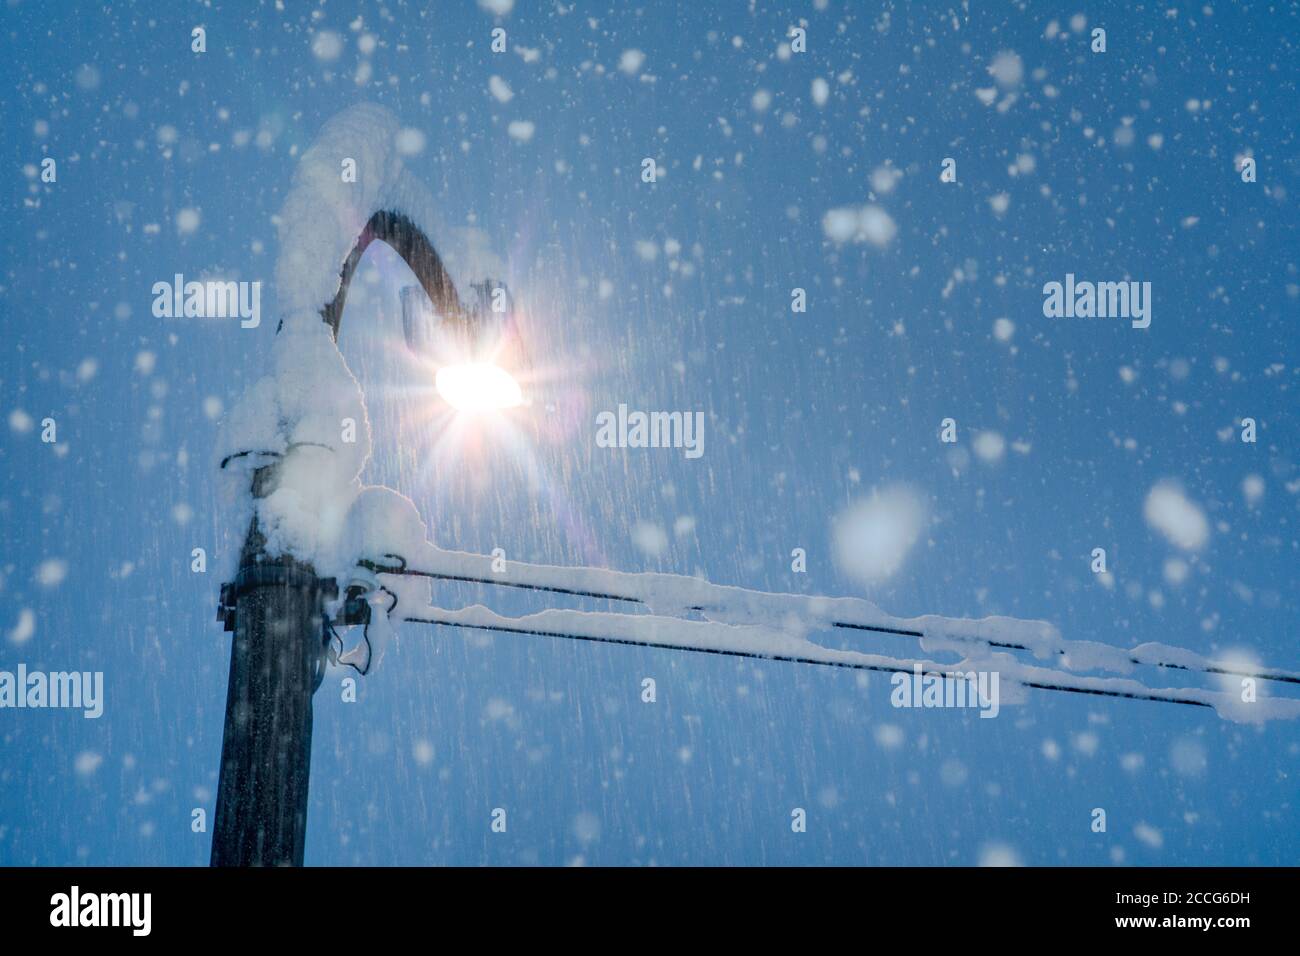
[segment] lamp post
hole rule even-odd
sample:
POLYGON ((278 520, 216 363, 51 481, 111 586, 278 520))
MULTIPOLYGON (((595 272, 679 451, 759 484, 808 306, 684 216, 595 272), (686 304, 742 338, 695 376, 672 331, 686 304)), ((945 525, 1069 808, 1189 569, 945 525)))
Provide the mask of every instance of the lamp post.
MULTIPOLYGON (((248 530, 235 579, 222 587, 218 617, 233 634, 221 761, 210 862, 212 866, 301 866, 304 858, 312 728, 312 699, 326 669, 325 605, 337 597, 336 581, 318 576, 312 566, 285 555, 270 555, 255 515, 248 530)), ((387 243, 406 261, 440 316, 469 330, 472 317, 462 310, 454 285, 427 235, 401 211, 386 209, 373 212, 342 265, 338 292, 320 311, 337 341, 349 284, 366 249, 375 239, 387 243)), ((254 470, 252 494, 257 500, 275 491, 280 464, 273 463, 254 470)), ((357 623, 344 617, 339 623, 357 623)))

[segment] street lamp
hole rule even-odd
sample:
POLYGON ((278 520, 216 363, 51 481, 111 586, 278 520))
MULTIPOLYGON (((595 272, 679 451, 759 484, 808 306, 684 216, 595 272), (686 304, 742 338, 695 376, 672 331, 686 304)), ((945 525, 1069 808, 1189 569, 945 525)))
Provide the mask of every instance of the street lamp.
POLYGON ((435 368, 435 386, 440 397, 460 413, 476 413, 504 410, 526 404, 522 389, 516 378, 522 359, 514 317, 514 302, 505 284, 494 278, 470 286, 478 299, 469 309, 470 321, 465 323, 444 320, 436 311, 420 286, 407 286, 401 290, 402 323, 406 345, 414 354, 435 368))
MULTIPOLYGON (((241 553, 237 575, 222 588, 217 617, 233 635, 211 860, 213 866, 303 865, 314 694, 321 684, 329 656, 330 630, 326 608, 340 596, 335 578, 318 576, 315 566, 271 546, 255 509, 241 553)), ((489 279, 471 286, 479 301, 466 309, 442 260, 424 231, 398 204, 369 211, 341 265, 336 293, 319 311, 337 342, 349 285, 366 250, 375 239, 385 242, 407 263, 419 283, 418 292, 436 321, 404 323, 409 348, 436 363, 442 375, 434 377, 444 398, 457 409, 505 408, 523 402, 522 390, 497 359, 519 353, 509 293, 501 282, 489 279)), ((265 446, 235 449, 222 460, 221 468, 248 467, 252 472, 252 495, 259 500, 274 495, 294 472, 284 466, 292 457, 310 453, 339 455, 341 449, 315 440, 291 441, 282 452, 265 446)), ((366 623, 369 611, 351 586, 334 624, 366 623)), ((304 197, 314 197, 320 182, 307 176, 304 197)), ((404 313, 417 298, 404 294, 404 313)), ((293 395, 317 395, 311 387, 293 395)), ((266 396, 253 389, 254 402, 266 396)))

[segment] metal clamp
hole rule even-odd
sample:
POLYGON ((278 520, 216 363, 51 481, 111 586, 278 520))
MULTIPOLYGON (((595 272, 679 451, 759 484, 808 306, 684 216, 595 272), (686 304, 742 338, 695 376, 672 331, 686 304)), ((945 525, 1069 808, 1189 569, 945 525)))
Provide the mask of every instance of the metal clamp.
POLYGON ((338 595, 337 581, 333 578, 321 578, 297 566, 278 563, 245 565, 241 567, 234 580, 221 586, 217 615, 217 620, 222 622, 224 631, 234 632, 236 608, 239 598, 255 589, 265 587, 280 587, 318 590, 325 601, 333 601, 338 595))

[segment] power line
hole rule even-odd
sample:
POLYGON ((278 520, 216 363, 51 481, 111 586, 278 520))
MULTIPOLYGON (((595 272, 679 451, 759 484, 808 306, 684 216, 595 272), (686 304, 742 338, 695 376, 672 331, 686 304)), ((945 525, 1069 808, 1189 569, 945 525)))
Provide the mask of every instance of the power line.
MULTIPOLYGON (((408 568, 405 558, 392 552, 383 556, 401 562, 397 567, 385 566, 369 560, 362 560, 358 564, 376 573, 419 577, 438 580, 487 585, 631 603, 644 607, 648 604, 642 596, 578 589, 498 578, 456 574, 408 568)), ((1164 660, 1146 660, 1130 655, 1126 658, 1130 664, 1199 673, 1259 679, 1300 685, 1300 674, 1276 668, 1241 669, 1211 662, 1201 666, 1185 664, 1164 660)), ((830 627, 923 639, 927 636, 924 631, 838 620, 825 622, 830 627)), ((1034 648, 1017 642, 959 635, 955 636, 943 635, 942 639, 979 644, 993 648, 1034 653, 1034 648)), ((711 608, 704 605, 691 605, 684 610, 707 613, 711 608)), ((1069 656, 1068 649, 1057 648, 1057 656, 1069 656)), ((764 595, 779 596, 774 592, 756 592, 764 595)))
MULTIPOLYGON (((914 666, 823 660, 795 655, 763 653, 730 649, 700 647, 691 645, 605 636, 584 635, 497 623, 489 624, 475 624, 444 617, 403 617, 407 622, 583 641, 598 643, 645 647, 753 659, 824 666, 889 673, 915 674, 914 666)), ((1014 679, 1017 684, 1036 689, 1119 698, 1173 703, 1191 706, 1214 707, 1205 701, 1152 690, 1146 693, 1099 688, 1075 687, 1043 681, 1014 679)), ((940 671, 922 672, 922 676, 950 676, 940 671)))

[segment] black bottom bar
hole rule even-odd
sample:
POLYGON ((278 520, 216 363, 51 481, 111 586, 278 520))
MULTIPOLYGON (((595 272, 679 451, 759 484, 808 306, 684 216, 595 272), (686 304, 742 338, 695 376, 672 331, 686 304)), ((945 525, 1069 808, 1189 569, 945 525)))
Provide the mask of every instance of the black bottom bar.
POLYGON ((415 937, 435 946, 450 933, 463 940, 466 933, 495 949, 512 937, 536 946, 564 940, 639 940, 663 943, 724 937, 732 950, 745 939, 766 940, 775 928, 811 942, 832 925, 855 941, 881 941, 914 934, 918 947, 963 942, 976 952, 992 940, 1019 940, 1025 946, 1099 937, 1184 940, 1192 934, 1229 947, 1239 941, 1291 938, 1297 924, 1296 869, 664 869, 660 870, 388 869, 206 869, 0 868, 0 924, 7 944, 34 936, 131 941, 143 926, 143 897, 114 896, 104 908, 99 894, 148 894, 148 937, 169 943, 242 944, 290 936, 296 946, 415 937), (118 915, 118 927, 53 926, 51 922, 69 922, 74 885, 81 919, 88 907, 118 915))

